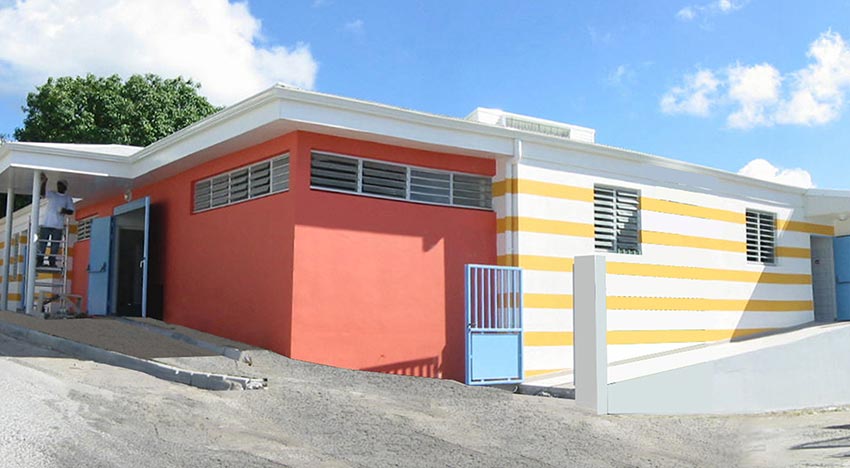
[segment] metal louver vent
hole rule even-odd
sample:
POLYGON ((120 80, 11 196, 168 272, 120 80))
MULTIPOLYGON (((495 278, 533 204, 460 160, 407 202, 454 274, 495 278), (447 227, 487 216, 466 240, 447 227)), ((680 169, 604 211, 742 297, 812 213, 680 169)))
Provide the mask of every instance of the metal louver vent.
POLYGON ((451 204, 451 174, 447 173, 415 169, 411 169, 410 180, 410 199, 414 201, 419 201, 442 204, 451 204))
POLYGON ((389 164, 385 164, 371 161, 363 161, 362 166, 362 193, 404 199, 406 198, 407 174, 406 167, 389 164))
POLYGON ((617 188, 594 186, 594 216, 595 248, 611 252, 631 254, 640 254, 640 199, 638 191, 617 188))
POLYGON ((353 159, 318 153, 313 153, 311 160, 311 186, 340 190, 357 192, 358 188, 358 161, 353 159))
POLYGON ((289 155, 287 154, 272 159, 233 170, 223 174, 196 182, 194 188, 193 213, 228 205, 271 194, 288 190, 289 186, 289 155))
POLYGON ((211 180, 204 180, 195 184, 194 205, 194 211, 197 212, 211 208, 211 180))
POLYGON ((314 152, 311 161, 311 188, 348 192, 384 198, 398 199, 423 203, 483 209, 492 209, 492 181, 490 177, 421 168, 393 163, 389 163, 345 156, 314 152))
POLYGON ((750 210, 746 210, 746 253, 748 261, 766 264, 775 264, 775 243, 776 227, 775 214, 750 210))
POLYGON ((90 238, 91 230, 91 225, 94 218, 95 220, 95 216, 92 216, 79 221, 78 220, 77 227, 76 240, 81 241, 86 240, 90 238))
POLYGON ((492 185, 490 180, 482 177, 459 174, 453 174, 452 193, 452 203, 455 205, 491 209, 492 191, 492 185))
POLYGON ((570 138, 570 129, 553 125, 523 119, 514 117, 505 117, 505 126, 511 128, 554 136, 564 138, 570 138))

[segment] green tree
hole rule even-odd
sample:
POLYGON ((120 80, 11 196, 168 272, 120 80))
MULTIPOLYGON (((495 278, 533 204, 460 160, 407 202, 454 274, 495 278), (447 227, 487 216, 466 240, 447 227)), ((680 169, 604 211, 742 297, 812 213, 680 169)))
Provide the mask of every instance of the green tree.
POLYGON ((22 128, 15 129, 14 138, 20 141, 104 144, 118 144, 146 146, 187 126, 219 110, 198 93, 201 84, 185 78, 165 79, 153 74, 133 75, 125 81, 118 76, 100 77, 90 74, 86 76, 50 78, 34 92, 29 93, 23 110, 26 114, 22 128))

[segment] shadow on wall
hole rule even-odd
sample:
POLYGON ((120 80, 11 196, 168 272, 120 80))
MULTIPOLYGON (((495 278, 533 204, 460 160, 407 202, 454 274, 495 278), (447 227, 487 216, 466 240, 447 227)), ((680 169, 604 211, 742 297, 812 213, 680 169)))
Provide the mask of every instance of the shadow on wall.
POLYGON ((400 362, 384 365, 360 369, 365 371, 422 377, 437 378, 441 377, 438 364, 438 356, 427 358, 400 362))

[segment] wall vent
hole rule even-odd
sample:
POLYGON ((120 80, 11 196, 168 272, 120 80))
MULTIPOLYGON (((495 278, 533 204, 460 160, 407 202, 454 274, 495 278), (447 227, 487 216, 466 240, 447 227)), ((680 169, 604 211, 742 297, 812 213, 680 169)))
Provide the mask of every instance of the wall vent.
POLYGON ((506 116, 504 122, 506 127, 511 128, 565 138, 570 138, 571 130, 567 128, 550 125, 510 116, 506 116))

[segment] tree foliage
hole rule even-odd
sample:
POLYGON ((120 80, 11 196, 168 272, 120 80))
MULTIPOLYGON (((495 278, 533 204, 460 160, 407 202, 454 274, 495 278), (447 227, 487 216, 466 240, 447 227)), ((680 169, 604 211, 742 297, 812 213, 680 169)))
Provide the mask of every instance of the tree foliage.
POLYGON ((89 74, 84 77, 68 77, 50 78, 34 92, 29 93, 23 110, 26 114, 23 127, 15 130, 14 138, 19 141, 106 144, 119 144, 145 146, 195 122, 219 110, 198 93, 201 84, 183 78, 165 79, 153 74, 133 75, 125 81, 119 76, 99 77, 89 74))

